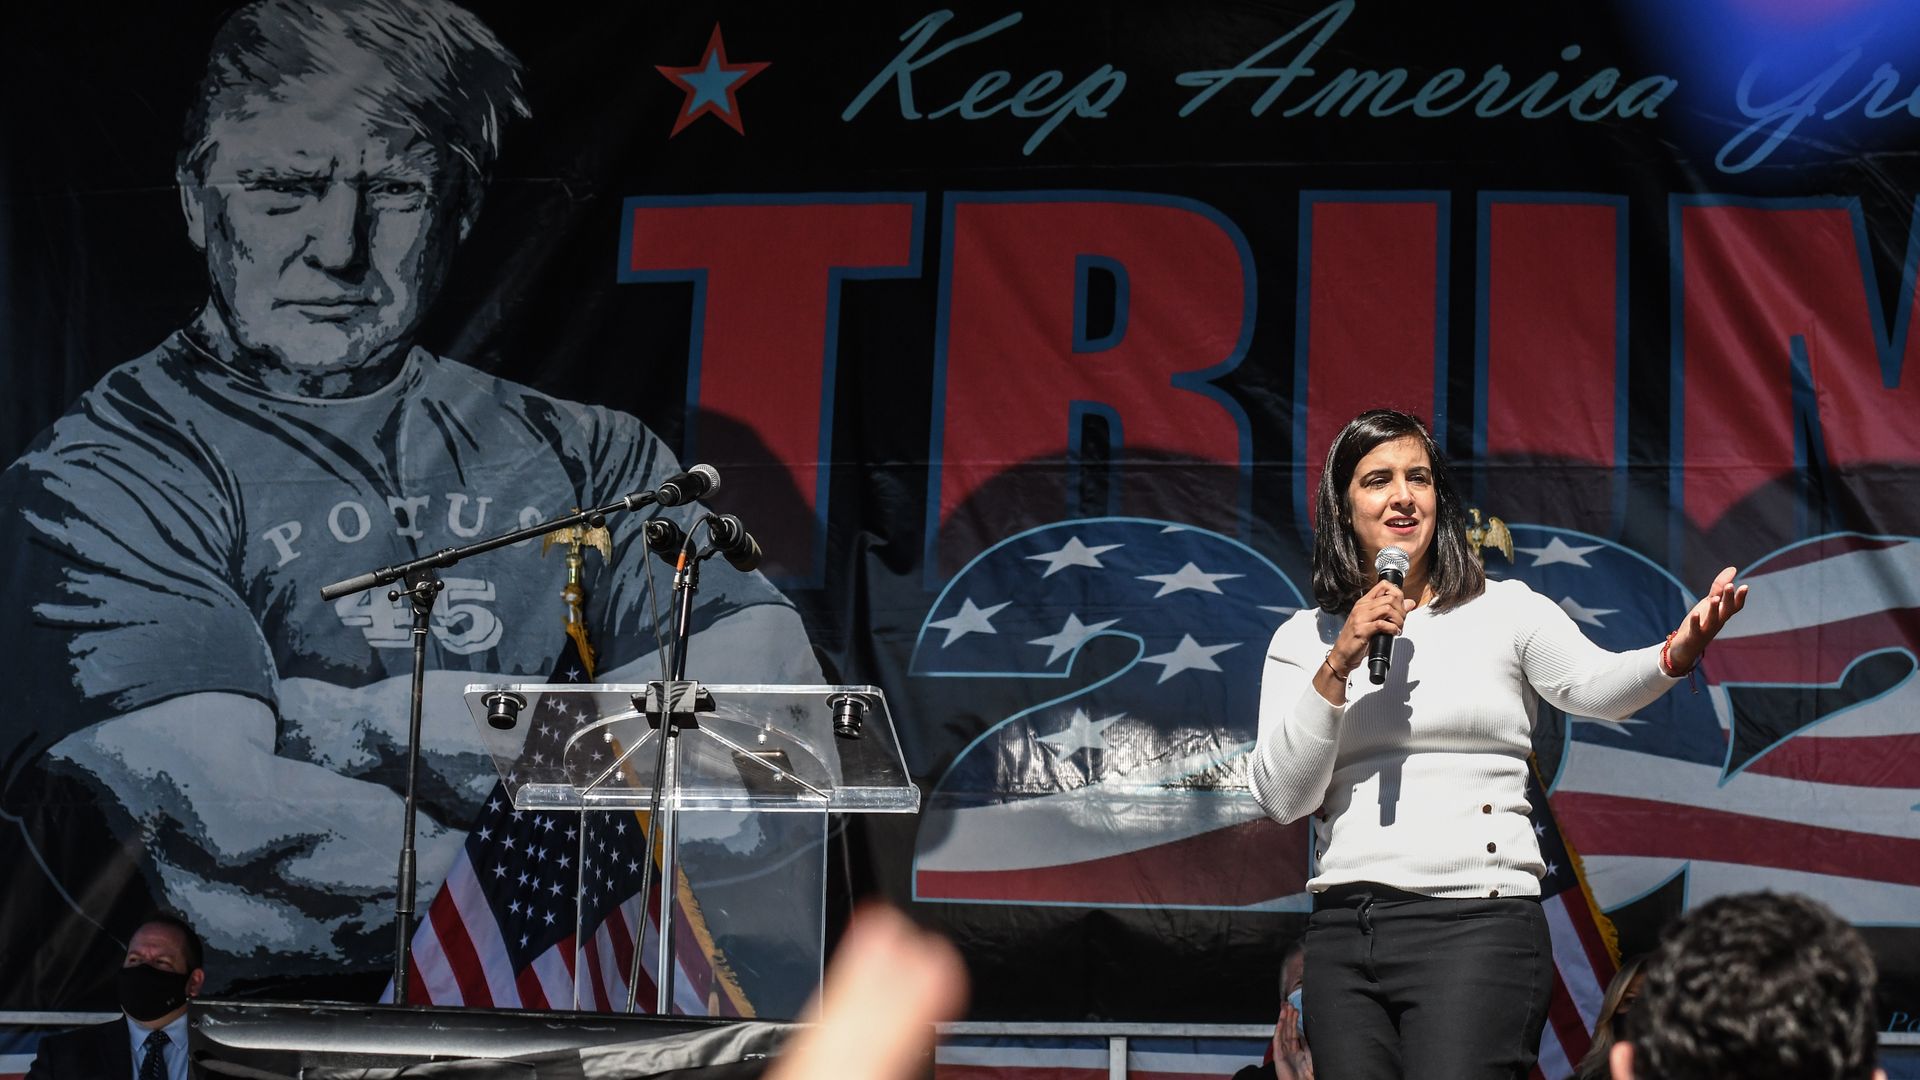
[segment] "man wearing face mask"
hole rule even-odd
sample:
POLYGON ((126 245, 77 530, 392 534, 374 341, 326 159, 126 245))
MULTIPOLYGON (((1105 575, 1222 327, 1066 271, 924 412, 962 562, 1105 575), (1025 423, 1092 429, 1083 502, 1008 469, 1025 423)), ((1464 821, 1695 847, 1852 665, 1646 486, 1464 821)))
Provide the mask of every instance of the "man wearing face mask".
POLYGON ((200 936, 180 917, 162 912, 151 917, 134 932, 115 985, 124 1016, 120 1019, 44 1038, 26 1080, 186 1080, 191 1076, 187 1048, 187 1000, 198 995, 205 979, 200 936))
POLYGON ((1295 940, 1287 947, 1282 959, 1279 990, 1282 1001, 1275 1027, 1261 1064, 1246 1066, 1234 1074, 1234 1080, 1313 1080, 1312 1056, 1306 1040, 1302 1013, 1305 957, 1303 941, 1295 940))

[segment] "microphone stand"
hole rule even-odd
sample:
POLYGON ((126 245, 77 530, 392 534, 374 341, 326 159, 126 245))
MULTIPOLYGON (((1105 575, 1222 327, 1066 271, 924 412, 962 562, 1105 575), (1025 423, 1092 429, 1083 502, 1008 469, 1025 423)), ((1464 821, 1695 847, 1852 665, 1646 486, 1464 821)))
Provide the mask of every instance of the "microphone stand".
POLYGON ((406 588, 388 592, 389 601, 397 602, 403 595, 411 599, 412 619, 411 635, 412 671, 408 745, 409 751, 403 807, 403 833, 396 900, 396 937, 395 1002, 404 1006, 407 1002, 407 956, 412 922, 415 911, 416 875, 415 835, 417 806, 416 799, 418 748, 421 738, 426 644, 433 606, 444 584, 431 567, 415 570, 405 575, 406 588))
POLYGON ((443 586, 435 570, 454 565, 463 559, 574 526, 602 527, 608 514, 639 509, 659 500, 658 491, 635 492, 606 505, 504 533, 467 545, 443 549, 432 554, 329 584, 321 589, 321 599, 329 601, 405 579, 406 588, 389 591, 389 598, 397 602, 403 595, 412 599, 412 678, 401 848, 395 908, 396 950, 393 971, 394 1003, 405 1006, 408 998, 409 952, 415 896, 416 783, 420 755, 426 642, 433 605, 443 586))
MULTIPOLYGON (((667 1016, 671 1006, 673 905, 680 735, 683 729, 699 730, 735 754, 736 761, 759 759, 712 728, 699 728, 697 713, 716 709, 711 695, 686 678, 694 600, 699 584, 699 563, 716 554, 725 554, 736 569, 747 572, 752 568, 736 560, 750 547, 756 560, 759 551, 736 518, 708 515, 686 531, 675 565, 675 624, 662 682, 648 684, 648 693, 632 697, 635 710, 648 715, 650 727, 660 730, 645 842, 645 860, 640 887, 641 911, 634 928, 634 941, 627 981, 626 1012, 635 1013, 656 853, 660 864, 655 1016, 667 1016), (710 544, 696 552, 695 530, 708 527, 710 544), (722 541, 719 521, 732 520, 732 539, 722 541)), ((788 777, 825 799, 824 793, 796 778, 788 777)), ((759 762, 777 776, 785 775, 777 766, 759 762)))
POLYGON ((659 953, 656 971, 655 1016, 667 1015, 671 980, 670 917, 673 890, 671 846, 674 841, 672 824, 662 827, 663 815, 675 812, 663 797, 669 786, 677 784, 677 772, 670 772, 669 763, 677 756, 679 732, 683 726, 694 726, 699 693, 685 681, 694 593, 698 590, 699 565, 706 555, 695 555, 693 529, 689 529, 678 558, 674 584, 676 613, 668 680, 660 686, 658 727, 661 734, 652 790, 640 888, 641 911, 635 927, 625 1006, 629 1015, 636 1011, 647 911, 651 896, 655 852, 660 851, 663 864, 659 910, 659 953), (678 707, 684 697, 685 712, 678 707))

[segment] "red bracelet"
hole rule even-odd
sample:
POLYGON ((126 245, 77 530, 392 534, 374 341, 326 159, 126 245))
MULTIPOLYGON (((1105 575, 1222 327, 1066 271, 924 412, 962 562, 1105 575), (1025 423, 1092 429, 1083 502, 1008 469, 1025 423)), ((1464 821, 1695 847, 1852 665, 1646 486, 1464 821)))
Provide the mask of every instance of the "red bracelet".
POLYGON ((1678 630, 1669 633, 1660 655, 1660 663, 1663 674, 1675 679, 1689 677, 1693 693, 1698 694, 1698 683, 1693 677, 1700 663, 1704 658, 1705 649, 1703 647, 1701 654, 1686 671, 1676 671, 1671 661, 1670 649, 1678 630))

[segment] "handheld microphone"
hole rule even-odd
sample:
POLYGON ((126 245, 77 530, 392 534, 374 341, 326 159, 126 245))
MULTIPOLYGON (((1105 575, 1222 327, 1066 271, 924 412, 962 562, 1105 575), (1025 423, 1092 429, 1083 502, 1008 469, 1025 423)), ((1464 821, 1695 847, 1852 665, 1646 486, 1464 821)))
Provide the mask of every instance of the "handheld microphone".
POLYGON ((720 475, 712 465, 698 464, 686 471, 667 478, 655 492, 655 502, 662 507, 677 506, 709 496, 720 489, 720 475))
POLYGON ((733 515, 710 515, 707 519, 714 552, 721 554, 735 569, 745 572, 756 570, 762 557, 761 549, 739 518, 733 515))
MULTIPOLYGON (((1375 567, 1380 579, 1391 581, 1396 587, 1404 585, 1406 571, 1410 568, 1410 558, 1403 549, 1393 546, 1385 546, 1376 554, 1375 567)), ((1387 671, 1390 666, 1394 635, 1384 632, 1373 634, 1368 647, 1368 662, 1370 681, 1376 685, 1384 683, 1387 671)))

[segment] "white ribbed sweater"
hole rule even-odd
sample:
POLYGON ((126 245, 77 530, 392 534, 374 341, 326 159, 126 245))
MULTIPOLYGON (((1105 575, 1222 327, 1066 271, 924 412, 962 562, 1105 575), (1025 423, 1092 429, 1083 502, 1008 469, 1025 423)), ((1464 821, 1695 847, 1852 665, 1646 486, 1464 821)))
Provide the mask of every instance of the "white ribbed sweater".
POLYGON ((1310 608, 1296 613, 1274 634, 1264 667, 1257 743, 1251 770, 1253 793, 1270 816, 1284 823, 1318 810, 1314 824, 1317 872, 1307 885, 1313 891, 1348 882, 1369 881, 1432 896, 1537 896, 1544 865, 1526 813, 1525 782, 1536 693, 1570 715, 1623 720, 1675 684, 1659 666, 1660 644, 1623 654, 1603 650, 1586 638, 1563 610, 1519 581, 1489 581, 1483 595, 1442 614, 1423 607, 1409 614, 1385 684, 1373 686, 1364 665, 1349 677, 1347 705, 1334 706, 1311 683, 1345 618, 1310 608))

